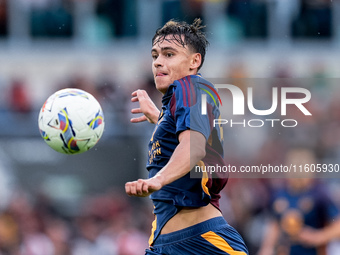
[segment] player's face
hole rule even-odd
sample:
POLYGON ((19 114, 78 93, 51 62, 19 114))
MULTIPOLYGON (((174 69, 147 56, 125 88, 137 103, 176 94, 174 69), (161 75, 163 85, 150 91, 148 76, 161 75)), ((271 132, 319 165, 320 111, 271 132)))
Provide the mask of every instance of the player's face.
POLYGON ((199 66, 201 62, 201 55, 198 53, 194 53, 186 46, 184 47, 176 41, 172 39, 171 35, 164 40, 153 45, 151 52, 153 60, 152 69, 157 90, 158 90, 164 94, 168 88, 175 80, 180 79, 188 75, 196 74, 199 66))

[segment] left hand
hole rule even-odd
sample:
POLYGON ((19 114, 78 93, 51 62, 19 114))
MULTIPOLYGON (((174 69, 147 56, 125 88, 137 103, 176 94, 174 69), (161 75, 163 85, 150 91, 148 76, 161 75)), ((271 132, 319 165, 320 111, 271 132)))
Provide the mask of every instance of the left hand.
POLYGON ((153 192, 158 190, 162 188, 162 185, 159 179, 155 175, 155 177, 148 179, 138 179, 137 181, 127 182, 125 185, 125 189, 126 193, 130 196, 145 197, 151 195, 153 192))
POLYGON ((139 107, 135 108, 131 110, 131 113, 136 114, 143 113, 143 115, 139 117, 135 117, 131 119, 131 122, 134 123, 142 122, 147 120, 149 122, 155 124, 157 123, 159 114, 160 112, 159 110, 151 99, 146 91, 138 89, 132 93, 132 96, 131 101, 134 102, 139 102, 139 107))

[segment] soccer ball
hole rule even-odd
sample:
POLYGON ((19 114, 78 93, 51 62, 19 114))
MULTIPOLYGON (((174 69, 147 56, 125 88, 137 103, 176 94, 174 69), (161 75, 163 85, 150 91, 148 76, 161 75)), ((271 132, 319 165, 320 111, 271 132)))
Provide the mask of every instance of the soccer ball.
POLYGON ((101 137, 104 130, 104 118, 101 106, 98 102, 91 94, 79 89, 68 88, 57 91, 46 100, 40 111, 38 122, 40 133, 43 138, 49 146, 60 153, 69 154, 78 154, 89 150, 96 144, 101 137))

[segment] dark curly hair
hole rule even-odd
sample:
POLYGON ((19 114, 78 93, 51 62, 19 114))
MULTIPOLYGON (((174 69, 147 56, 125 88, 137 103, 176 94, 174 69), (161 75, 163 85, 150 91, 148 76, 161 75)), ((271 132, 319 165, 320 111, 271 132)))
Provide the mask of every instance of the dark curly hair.
POLYGON ((201 26, 202 20, 197 17, 191 25, 185 22, 181 22, 173 20, 168 21, 164 26, 156 30, 156 32, 152 40, 152 46, 165 40, 170 41, 174 41, 184 47, 187 45, 193 52, 200 53, 202 58, 201 60, 201 64, 198 69, 200 69, 203 64, 205 57, 207 47, 209 43, 202 29, 206 26, 201 26), (167 36, 171 36, 170 38, 167 36))

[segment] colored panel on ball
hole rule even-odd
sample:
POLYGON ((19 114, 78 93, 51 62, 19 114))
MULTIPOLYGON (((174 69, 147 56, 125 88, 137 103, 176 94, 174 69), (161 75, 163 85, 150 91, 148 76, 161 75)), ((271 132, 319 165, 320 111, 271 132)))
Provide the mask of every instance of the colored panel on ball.
POLYGON ((89 99, 89 98, 86 92, 79 90, 72 90, 70 89, 66 91, 59 94, 58 95, 59 99, 60 98, 68 96, 80 96, 84 98, 89 99))
POLYGON ((78 146, 77 147, 77 142, 74 138, 74 134, 75 134, 74 130, 72 128, 72 122, 69 120, 66 108, 64 108, 58 115, 60 123, 60 129, 62 130, 62 134, 61 135, 63 139, 64 143, 64 146, 72 153, 77 152, 80 150, 78 146))
POLYGON ((92 129, 95 129, 103 123, 103 116, 98 112, 96 115, 96 117, 94 119, 87 123, 92 129))
POLYGON ((77 152, 79 151, 79 147, 77 145, 77 141, 72 137, 68 142, 67 146, 71 153, 72 152, 77 152))
POLYGON ((62 110, 60 114, 59 112, 58 115, 60 126, 60 131, 61 129, 63 133, 67 132, 67 131, 69 127, 69 122, 67 114, 68 113, 64 110, 62 110))
POLYGON ((40 129, 39 128, 40 132, 40 133, 43 139, 49 141, 50 140, 48 134, 42 130, 40 129))

